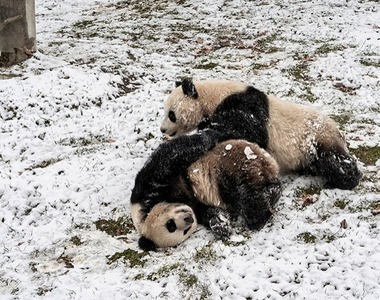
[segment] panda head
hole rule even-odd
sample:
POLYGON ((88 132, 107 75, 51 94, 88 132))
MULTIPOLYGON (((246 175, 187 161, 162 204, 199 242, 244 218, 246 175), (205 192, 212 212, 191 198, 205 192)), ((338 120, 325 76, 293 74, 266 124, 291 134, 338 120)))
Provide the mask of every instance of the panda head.
POLYGON ((207 125, 215 110, 225 98, 233 94, 242 92, 247 89, 247 84, 240 82, 224 80, 207 80, 194 82, 190 79, 185 79, 176 83, 176 87, 169 96, 165 104, 164 111, 164 119, 161 125, 161 132, 170 137, 176 137, 207 125))
POLYGON ((164 119, 161 125, 161 132, 170 137, 175 137, 196 129, 203 119, 204 119, 201 100, 199 102, 199 95, 194 83, 193 83, 191 79, 185 79, 180 82, 176 82, 176 88, 169 96, 165 104, 164 111, 164 119))
POLYGON ((155 205, 149 213, 144 217, 141 212, 141 210, 136 210, 136 207, 132 209, 132 217, 135 226, 141 235, 139 242, 140 248, 146 251, 153 251, 157 248, 162 248, 176 246, 188 238, 197 228, 197 221, 192 209, 187 205, 179 203, 172 203, 162 202, 155 205))

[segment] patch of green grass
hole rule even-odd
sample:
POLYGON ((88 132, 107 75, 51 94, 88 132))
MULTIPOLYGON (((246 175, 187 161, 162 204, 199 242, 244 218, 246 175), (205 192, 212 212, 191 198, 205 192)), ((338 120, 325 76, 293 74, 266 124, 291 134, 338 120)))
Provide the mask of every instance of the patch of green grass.
POLYGON ((38 289, 37 287, 36 294, 39 296, 44 296, 48 293, 52 291, 54 289, 51 287, 39 287, 38 289))
POLYGON ((296 189, 295 194, 295 195, 297 198, 301 198, 307 195, 320 195, 322 188, 317 186, 311 185, 307 187, 301 187, 296 189))
POLYGON ((123 263, 127 263, 132 267, 144 267, 147 261, 144 256, 150 255, 146 252, 138 252, 132 249, 126 249, 125 251, 121 252, 117 252, 111 256, 107 256, 108 260, 107 264, 111 264, 115 262, 120 259, 122 259, 123 263))
POLYGON ((341 51, 347 48, 347 46, 339 45, 334 45, 326 43, 316 49, 315 53, 319 55, 322 55, 327 54, 333 52, 341 51))
POLYGON ((360 62, 362 65, 367 66, 371 66, 373 67, 380 68, 380 60, 366 59, 361 59, 360 62))
POLYGON ((297 239, 302 241, 306 243, 315 243, 316 241, 316 236, 312 234, 309 232, 304 232, 297 235, 297 239))
POLYGON ((369 206, 371 210, 375 210, 379 211, 380 209, 380 200, 372 202, 369 204, 369 206))
POLYGON ((356 120, 357 122, 358 123, 372 125, 376 125, 376 123, 373 119, 367 118, 362 118, 364 119, 356 120))
POLYGON ((76 246, 78 246, 82 244, 82 243, 81 239, 77 236, 73 236, 70 240, 70 242, 76 246))
POLYGON ((373 147, 361 146, 356 149, 350 149, 350 152, 355 155, 358 159, 367 165, 375 165, 376 161, 380 158, 380 146, 373 147))
POLYGON ((62 160, 62 158, 58 158, 56 159, 52 159, 44 160, 29 167, 24 170, 29 170, 29 171, 34 169, 41 168, 45 168, 58 162, 62 160))
POLYGON ((152 281, 156 281, 164 277, 170 277, 168 276, 178 275, 179 281, 181 283, 186 287, 186 289, 192 288, 197 286, 199 282, 197 276, 193 274, 186 269, 184 264, 180 263, 176 263, 171 265, 166 265, 158 269, 158 270, 147 275, 139 274, 135 277, 135 280, 140 280, 144 279, 152 281))
POLYGON ((72 257, 69 256, 64 254, 63 252, 57 259, 57 262, 63 264, 67 268, 74 268, 73 261, 72 257))
POLYGON ((110 220, 101 219, 95 222, 96 228, 99 230, 103 231, 112 236, 116 236, 129 234, 132 230, 134 228, 132 220, 130 217, 120 217, 116 220, 108 219, 110 220))
POLYGON ((9 73, 9 74, 0 73, 0 80, 4 79, 8 79, 17 77, 21 77, 23 75, 17 74, 13 74, 9 73))
POLYGON ((268 66, 264 64, 254 63, 252 63, 251 66, 253 70, 260 70, 268 68, 268 66))
POLYGON ((187 271, 181 270, 183 271, 179 273, 179 277, 180 281, 186 288, 190 288, 197 285, 198 281, 198 279, 195 275, 190 273, 187 271))
POLYGON ((329 233, 331 234, 326 234, 322 236, 322 240, 327 241, 325 242, 330 243, 337 239, 337 236, 333 234, 329 233))
POLYGON ((309 71, 309 66, 307 63, 303 62, 302 63, 298 63, 298 64, 288 69, 282 69, 281 71, 285 73, 287 73, 295 79, 295 80, 300 81, 305 81, 310 80, 310 76, 308 75, 309 71))
POLYGON ((75 138, 74 137, 66 138, 59 140, 58 142, 60 145, 76 147, 86 147, 91 145, 100 144, 110 143, 114 142, 114 140, 108 137, 103 135, 99 135, 89 134, 88 136, 75 138))
POLYGON ((151 273, 146 276, 146 279, 151 281, 155 281, 159 279, 164 277, 168 277, 172 275, 177 271, 185 267, 183 266, 185 265, 178 263, 177 263, 170 265, 166 265, 160 268, 156 271, 151 273))
POLYGON ((334 115, 330 116, 340 127, 343 127, 351 121, 351 119, 352 115, 349 113, 342 113, 338 115, 334 115))
POLYGON ((157 281, 163 278, 167 277, 178 276, 178 281, 184 288, 185 292, 184 296, 189 294, 190 291, 193 296, 192 299, 198 299, 203 300, 210 299, 211 295, 207 285, 201 283, 196 275, 187 270, 184 263, 176 263, 171 265, 165 265, 160 268, 156 271, 148 274, 144 273, 141 273, 134 277, 134 280, 144 280, 157 281))
POLYGON ((256 48, 263 52, 268 54, 280 51, 281 49, 275 46, 273 46, 273 42, 277 40, 278 39, 278 35, 276 34, 271 34, 257 40, 256 43, 256 48))
POLYGON ((312 93, 311 88, 312 87, 308 86, 305 88, 305 92, 307 93, 302 94, 301 97, 302 98, 311 103, 314 103, 317 99, 313 92, 312 93))
POLYGON ((357 213, 365 211, 370 211, 374 214, 378 214, 380 210, 380 200, 376 200, 378 201, 363 201, 360 203, 354 206, 348 206, 348 210, 352 213, 357 213))
POLYGON ((223 244, 227 246, 234 247, 236 247, 241 246, 246 244, 246 241, 245 240, 241 241, 232 241, 228 239, 224 240, 223 239, 223 244))
POLYGON ((209 62, 205 64, 199 64, 194 66, 194 69, 198 69, 209 70, 216 68, 218 65, 217 63, 209 62))
POLYGON ((85 29, 89 27, 94 25, 94 20, 81 20, 83 21, 79 21, 73 24, 73 27, 75 27, 79 29, 85 29))
POLYGON ((216 260, 217 256, 215 250, 213 249, 209 246, 204 246, 206 247, 198 248, 197 250, 195 254, 194 253, 194 258, 195 262, 199 263, 200 262, 211 262, 216 260))
POLYGON ((73 227, 75 228, 73 229, 80 229, 89 230, 91 228, 92 224, 82 223, 77 224, 75 223, 73 227))
POLYGON ((337 199, 333 204, 333 206, 338 208, 341 209, 345 209, 349 202, 347 200, 341 199, 337 199))
POLYGON ((337 82, 332 85, 340 91, 344 93, 346 93, 350 95, 357 95, 356 90, 360 89, 361 86, 355 86, 357 87, 351 86, 346 85, 341 82, 337 82))

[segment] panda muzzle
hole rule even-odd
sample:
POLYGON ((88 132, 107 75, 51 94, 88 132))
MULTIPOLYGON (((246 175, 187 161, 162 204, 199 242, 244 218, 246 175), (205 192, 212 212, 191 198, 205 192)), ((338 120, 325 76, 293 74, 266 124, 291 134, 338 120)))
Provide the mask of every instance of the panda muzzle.
POLYGON ((195 223, 194 222, 194 218, 192 216, 188 216, 184 218, 184 221, 189 224, 195 223))

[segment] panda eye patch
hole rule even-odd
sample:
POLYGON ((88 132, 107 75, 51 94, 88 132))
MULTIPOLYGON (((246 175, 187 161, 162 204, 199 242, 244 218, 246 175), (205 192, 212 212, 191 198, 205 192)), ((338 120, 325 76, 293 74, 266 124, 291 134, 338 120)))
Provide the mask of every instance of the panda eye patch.
POLYGON ((176 224, 174 220, 175 219, 169 219, 171 220, 167 221, 166 226, 167 230, 171 233, 173 233, 177 228, 176 224))
POLYGON ((173 111, 169 111, 168 117, 171 122, 175 123, 176 121, 176 117, 174 112, 173 111))

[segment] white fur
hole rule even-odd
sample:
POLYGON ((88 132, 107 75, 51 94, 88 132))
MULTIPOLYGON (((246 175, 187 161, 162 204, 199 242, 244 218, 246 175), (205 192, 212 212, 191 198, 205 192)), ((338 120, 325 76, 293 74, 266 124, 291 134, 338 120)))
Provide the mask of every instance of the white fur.
POLYGON ((140 234, 153 241, 156 246, 162 248, 176 246, 188 238, 197 228, 197 220, 191 208, 185 204, 161 202, 154 206, 146 217, 141 210, 141 204, 132 204, 131 209, 132 219, 135 227, 140 234), (172 233, 167 230, 166 224, 170 219, 174 219, 177 229, 172 233), (189 216, 193 218, 194 222, 190 224, 184 221, 185 218, 189 216), (183 233, 187 230, 186 234, 183 233))
POLYGON ((271 95, 268 96, 269 104, 269 122, 267 125, 269 137, 269 143, 266 150, 275 158, 280 167, 280 172, 284 173, 295 170, 298 170, 306 166, 308 158, 315 150, 315 142, 324 143, 327 145, 336 145, 335 147, 344 149, 348 153, 345 141, 337 126, 333 120, 313 110, 306 106, 281 100, 271 95))
POLYGON ((181 86, 177 87, 169 96, 165 103, 164 112, 164 119, 161 125, 161 131, 172 138, 189 132, 195 130, 202 121, 205 115, 212 115, 215 109, 227 96, 246 89, 247 85, 241 82, 212 80, 207 80, 205 81, 193 81, 198 94, 198 98, 194 99, 185 95, 184 94, 181 86), (169 111, 173 111, 176 115, 177 120, 174 124, 168 117, 169 111))

